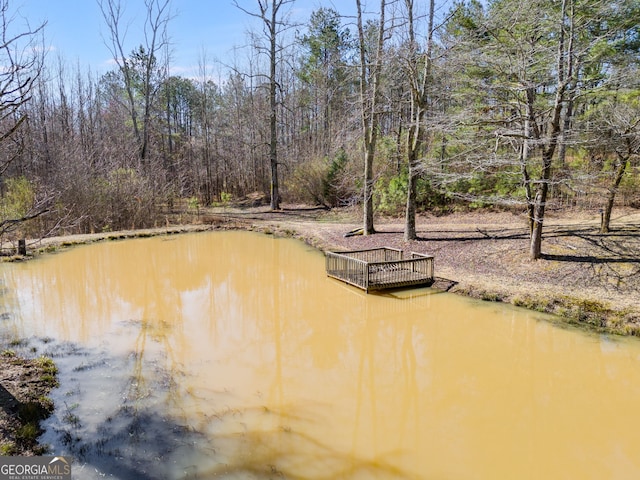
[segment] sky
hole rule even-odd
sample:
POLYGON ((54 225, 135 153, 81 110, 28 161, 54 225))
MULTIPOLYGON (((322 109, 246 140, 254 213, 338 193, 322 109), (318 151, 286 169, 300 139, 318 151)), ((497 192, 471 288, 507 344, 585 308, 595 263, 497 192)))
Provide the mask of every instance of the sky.
MULTIPOLYGON (((258 21, 235 7, 231 0, 172 0, 172 8, 176 15, 169 23, 169 33, 172 44, 172 74, 189 77, 198 75, 198 66, 205 51, 208 60, 232 64, 234 47, 246 44, 246 32, 260 27, 258 21)), ((44 36, 49 59, 57 63, 58 56, 68 65, 77 66, 100 75, 114 68, 110 53, 104 42, 110 40, 97 0, 11 0, 10 6, 19 12, 18 21, 27 21, 33 27, 46 21, 44 36)), ((311 13, 322 6, 334 8, 341 13, 345 10, 354 11, 355 0, 296 0, 291 7, 291 18, 298 22, 306 23, 311 13)), ((142 28, 145 13, 143 0, 122 0, 126 17, 132 19, 126 45, 128 51, 143 43, 142 28)), ((238 0, 238 4, 251 11, 255 10, 256 0, 238 0)))

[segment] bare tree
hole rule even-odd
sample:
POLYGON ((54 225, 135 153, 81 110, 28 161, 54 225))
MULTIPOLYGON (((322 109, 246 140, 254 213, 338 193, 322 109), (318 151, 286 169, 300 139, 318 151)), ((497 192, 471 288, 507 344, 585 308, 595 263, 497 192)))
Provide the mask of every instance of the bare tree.
POLYGON ((424 53, 420 54, 415 32, 414 0, 405 0, 408 34, 408 53, 405 63, 406 77, 410 87, 411 111, 411 124, 408 131, 407 144, 408 182, 404 237, 406 241, 416 239, 416 193, 419 174, 419 157, 424 141, 424 121, 428 108, 432 69, 434 8, 434 0, 429 0, 429 7, 426 46, 424 53))
POLYGON ((22 152, 23 142, 15 141, 16 134, 27 121, 26 106, 31 99, 36 83, 43 69, 44 53, 42 35, 45 24, 32 28, 28 25, 16 25, 16 17, 10 10, 8 0, 0 0, 0 7, 0 137, 0 175, 3 193, 0 199, 0 237, 16 229, 25 222, 47 213, 51 198, 47 195, 43 198, 38 198, 33 184, 21 176, 9 186, 6 177, 9 169, 22 152))
POLYGON ((595 150, 601 152, 603 157, 611 157, 610 165, 603 161, 603 167, 608 166, 606 192, 605 200, 602 210, 600 233, 609 233, 611 217, 618 189, 625 174, 634 160, 640 155, 640 105, 637 99, 627 97, 626 92, 619 92, 617 96, 626 98, 606 100, 599 105, 588 115, 585 123, 590 126, 585 131, 588 141, 588 149, 595 150))
MULTIPOLYGON (((16 18, 9 9, 9 0, 0 0, 0 33, 2 37, 0 47, 0 144, 6 144, 25 121, 27 117, 22 108, 31 98, 35 84, 42 71, 44 50, 42 42, 42 34, 46 23, 33 28, 26 25, 22 28, 16 26, 16 18)), ((0 176, 2 176, 17 157, 15 153, 5 154, 0 162, 0 176)))
POLYGON ((168 58, 160 59, 168 50, 167 26, 171 18, 170 0, 144 0, 146 11, 144 26, 144 43, 129 55, 125 51, 127 28, 124 24, 124 8, 120 0, 97 0, 109 33, 109 43, 105 42, 111 53, 123 78, 134 134, 139 146, 139 157, 144 164, 148 160, 150 138, 152 106, 163 77, 166 73, 163 63, 168 62, 168 58), (142 97, 141 103, 138 97, 142 97))
POLYGON ((385 18, 386 0, 381 0, 380 5, 376 46, 376 50, 372 59, 367 56, 367 40, 363 23, 363 13, 361 0, 356 0, 360 64, 360 74, 359 78, 361 115, 364 150, 364 187, 363 191, 364 215, 363 233, 366 235, 375 233, 373 207, 373 190, 374 186, 373 169, 379 125, 379 115, 380 85, 383 52, 385 37, 385 18))
POLYGON ((257 0, 258 12, 252 12, 242 7, 234 0, 234 5, 241 10, 249 15, 260 19, 263 24, 265 36, 268 43, 266 50, 269 63, 268 85, 269 95, 269 160, 271 172, 270 193, 270 205, 272 210, 280 209, 280 193, 278 173, 278 94, 278 74, 279 57, 283 48, 279 43, 282 32, 290 27, 283 12, 286 5, 291 4, 296 0, 257 0))

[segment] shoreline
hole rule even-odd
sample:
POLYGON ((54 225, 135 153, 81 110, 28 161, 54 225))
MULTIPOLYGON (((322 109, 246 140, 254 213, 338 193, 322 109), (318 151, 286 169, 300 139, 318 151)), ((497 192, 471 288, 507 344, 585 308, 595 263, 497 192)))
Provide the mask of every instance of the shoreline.
POLYGON ((207 210, 193 219, 191 223, 157 228, 54 237, 28 242, 28 256, 4 257, 4 261, 18 261, 88 243, 217 230, 247 230, 280 236, 296 238, 321 251, 360 249, 386 246, 435 256, 436 277, 447 291, 483 300, 506 303, 559 317, 560 321, 599 333, 640 336, 640 227, 636 226, 640 213, 632 212, 628 221, 608 234, 597 234, 593 221, 585 218, 570 219, 559 217, 545 227, 543 246, 544 258, 533 262, 527 257, 528 237, 522 218, 512 213, 482 213, 460 214, 438 217, 420 217, 417 223, 419 239, 408 242, 403 240, 403 228, 398 219, 380 219, 374 235, 345 237, 344 233, 360 226, 354 213, 295 206, 274 212, 265 207, 245 209, 224 208, 207 210))
MULTIPOLYGON (((562 288, 555 282, 542 284, 534 279, 519 281, 504 278, 496 271, 480 273, 474 272, 472 262, 465 266, 459 264, 451 265, 448 261, 442 264, 442 256, 435 252, 436 287, 452 293, 486 301, 504 303, 555 316, 559 322, 596 333, 630 336, 640 336, 640 299, 627 297, 625 293, 616 294, 609 291, 600 291, 595 295, 585 294, 584 290, 567 285, 562 288)), ((310 245, 323 251, 330 249, 345 250, 362 248, 367 242, 339 242, 335 244, 321 242, 313 235, 298 233, 294 235, 310 245)), ((385 242, 373 242, 373 246, 388 246, 404 250, 427 254, 434 254, 433 252, 416 246, 416 242, 404 242, 401 238, 403 234, 395 232, 396 238, 385 242)), ((284 235, 289 237, 289 231, 285 228, 284 235)))

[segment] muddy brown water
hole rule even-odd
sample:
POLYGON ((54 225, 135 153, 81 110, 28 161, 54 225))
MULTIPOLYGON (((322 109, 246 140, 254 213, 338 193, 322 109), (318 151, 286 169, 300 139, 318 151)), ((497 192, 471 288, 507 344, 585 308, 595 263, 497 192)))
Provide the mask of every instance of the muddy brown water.
POLYGON ((74 457, 74 478, 169 479, 335 479, 532 479, 549 478, 612 479, 640 478, 640 341, 601 336, 559 327, 537 313, 423 289, 368 295, 325 276, 322 255, 299 242, 247 232, 213 232, 88 245, 29 262, 2 266, 1 331, 5 339, 31 337, 24 349, 53 356, 60 368, 61 387, 52 394, 57 407, 41 440, 50 444, 53 452, 74 457))

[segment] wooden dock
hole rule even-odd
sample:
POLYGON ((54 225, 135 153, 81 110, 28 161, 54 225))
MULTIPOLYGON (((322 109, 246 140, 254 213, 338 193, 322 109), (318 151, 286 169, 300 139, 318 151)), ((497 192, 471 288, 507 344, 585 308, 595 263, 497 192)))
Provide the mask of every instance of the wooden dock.
POLYGON ((341 252, 327 252, 325 256, 326 271, 327 275, 367 291, 378 290, 432 284, 434 277, 434 257, 412 252, 405 259, 402 250, 385 247, 373 249, 341 252))

